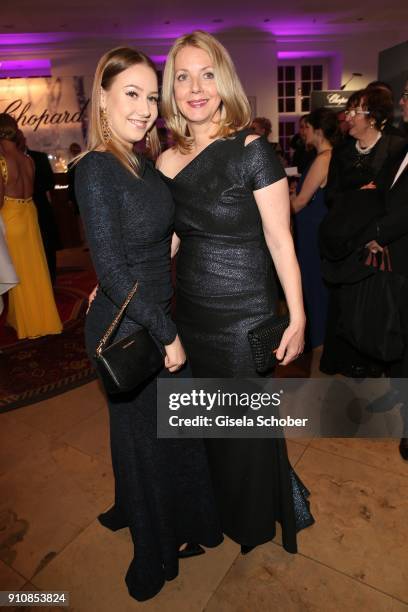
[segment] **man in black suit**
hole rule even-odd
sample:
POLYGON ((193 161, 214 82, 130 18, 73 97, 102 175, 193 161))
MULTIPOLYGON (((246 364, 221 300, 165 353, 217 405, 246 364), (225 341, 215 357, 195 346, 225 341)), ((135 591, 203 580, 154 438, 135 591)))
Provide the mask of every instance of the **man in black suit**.
MULTIPOLYGON (((400 308, 405 347, 402 359, 391 366, 388 374, 392 378, 405 379, 398 382, 394 381, 392 385, 392 390, 387 395, 388 404, 387 408, 397 403, 401 403, 401 414, 404 426, 403 435, 399 448, 402 458, 408 461, 408 143, 398 157, 398 158, 390 161, 378 181, 378 188, 385 204, 386 213, 369 228, 366 235, 368 242, 367 246, 373 252, 381 252, 386 245, 389 251, 393 272, 399 274, 407 279, 400 308)), ((403 122, 408 125, 408 80, 400 100, 403 122)))
POLYGON ((26 140, 23 132, 19 129, 18 138, 18 147, 32 158, 34 162, 35 170, 33 200, 36 206, 38 215, 38 220, 51 279, 52 285, 55 285, 56 275, 56 251, 59 245, 58 230, 50 202, 51 200, 51 193, 55 185, 54 175, 46 153, 28 149, 26 145, 26 140))

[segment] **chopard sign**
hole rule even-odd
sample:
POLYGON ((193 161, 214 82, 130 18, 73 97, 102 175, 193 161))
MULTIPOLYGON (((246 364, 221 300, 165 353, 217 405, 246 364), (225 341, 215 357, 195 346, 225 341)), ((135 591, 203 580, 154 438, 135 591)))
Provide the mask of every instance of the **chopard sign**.
POLYGON ((341 90, 327 90, 323 91, 311 91, 311 111, 322 107, 326 108, 331 109, 335 112, 337 112, 344 109, 350 96, 354 92, 349 90, 345 91, 341 90))
POLYGON ((348 102, 348 97, 344 97, 343 95, 336 93, 330 93, 326 95, 327 99, 327 102, 332 105, 338 105, 336 106, 344 105, 348 102))
POLYGON ((42 125, 71 124, 80 122, 89 103, 89 98, 85 103, 80 110, 72 113, 66 110, 59 112, 50 112, 47 108, 38 113, 32 113, 30 109, 32 105, 31 102, 24 104, 23 99, 17 99, 8 104, 8 105, 3 112, 13 115, 20 127, 29 126, 36 132, 42 125))

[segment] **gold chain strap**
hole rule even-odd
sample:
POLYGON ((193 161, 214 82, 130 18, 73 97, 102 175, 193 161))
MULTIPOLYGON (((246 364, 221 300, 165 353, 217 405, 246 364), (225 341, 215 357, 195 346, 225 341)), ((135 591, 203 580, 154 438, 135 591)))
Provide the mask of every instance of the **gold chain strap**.
POLYGON ((99 356, 107 342, 119 323, 129 303, 138 289, 138 280, 132 289, 129 293, 125 301, 121 307, 118 313, 108 328, 97 346, 96 350, 96 354, 99 356))

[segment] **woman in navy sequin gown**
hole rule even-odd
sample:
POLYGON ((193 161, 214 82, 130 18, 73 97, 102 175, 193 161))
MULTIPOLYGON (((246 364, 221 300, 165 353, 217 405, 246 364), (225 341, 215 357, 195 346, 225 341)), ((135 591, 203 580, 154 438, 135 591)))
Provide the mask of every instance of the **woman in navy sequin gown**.
MULTIPOLYGON (((282 340, 277 355, 285 365, 298 356, 303 349, 304 317, 300 278, 289 227, 290 212, 287 182, 284 171, 266 140, 253 135, 246 127, 250 122, 249 105, 228 53, 213 37, 202 31, 179 38, 174 44, 167 59, 163 84, 163 111, 176 144, 159 158, 158 167, 167 178, 176 206, 174 251, 180 243, 177 262, 177 324, 194 377, 257 377, 247 339, 247 331, 277 311, 277 297, 272 256, 285 291, 291 316, 291 323, 282 340)), ((307 492, 294 473, 289 463, 284 439, 207 439, 206 443, 212 477, 224 532, 243 547, 243 551, 274 538, 277 522, 281 522, 284 548, 296 553, 296 532, 314 521, 308 511, 307 492)))
MULTIPOLYGON (((152 165, 135 157, 132 146, 149 132, 151 143, 158 139, 153 125, 157 115, 157 77, 152 62, 145 56, 132 49, 120 48, 107 53, 99 62, 94 83, 89 152, 79 161, 76 171, 76 193, 100 287, 86 319, 86 344, 91 359, 99 341, 137 280, 140 285, 120 324, 116 339, 123 338, 143 326, 165 348, 164 369, 160 376, 177 370, 186 358, 170 315, 170 301, 172 294, 170 271, 170 245, 174 219, 174 204, 168 189, 152 165)), ((179 547, 188 542, 214 546, 223 541, 203 443, 199 440, 158 439, 156 419, 156 377, 131 392, 108 397, 112 462, 115 481, 115 505, 99 517, 100 523, 112 530, 129 527, 136 552, 125 577, 130 595, 141 601, 151 598, 160 591, 166 580, 173 580, 178 574, 179 547)))

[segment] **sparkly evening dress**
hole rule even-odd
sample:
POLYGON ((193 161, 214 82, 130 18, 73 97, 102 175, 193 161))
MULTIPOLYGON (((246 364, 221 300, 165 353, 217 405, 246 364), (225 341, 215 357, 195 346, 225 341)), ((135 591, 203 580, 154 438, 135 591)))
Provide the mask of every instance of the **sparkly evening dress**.
MULTIPOLYGON (((273 150, 263 137, 245 146, 245 138, 251 132, 244 130, 229 138, 215 140, 172 179, 166 178, 176 203, 175 230, 181 240, 177 261, 177 289, 176 322, 192 369, 193 377, 241 378, 257 376, 247 340, 247 331, 277 311, 277 297, 273 264, 265 242, 260 215, 253 194, 257 190, 283 178, 285 174, 273 150)), ((223 532, 240 544, 254 546, 275 538, 276 522, 281 523, 285 550, 297 552, 296 531, 314 522, 308 510, 307 491, 294 473, 289 463, 284 439, 207 439, 206 443, 212 477, 221 518, 223 532)))
MULTIPOLYGON (((129 527, 136 552, 127 572, 126 581, 130 595, 141 601, 151 598, 160 591, 166 580, 173 580, 178 575, 178 548, 185 542, 201 543, 206 546, 217 546, 222 539, 204 446, 201 440, 158 439, 156 417, 156 377, 133 392, 108 397, 112 462, 115 480, 115 506, 99 517, 102 524, 113 530, 129 527)), ((76 194, 99 284, 99 288, 86 320, 86 340, 88 353, 92 359, 98 342, 137 279, 139 287, 120 324, 116 339, 123 337, 144 326, 160 344, 170 344, 176 336, 176 328, 170 316, 170 301, 172 294, 170 271, 170 243, 174 218, 174 205, 168 189, 150 163, 142 160, 141 179, 135 178, 112 154, 105 152, 89 152, 78 164, 76 170, 76 194)))

